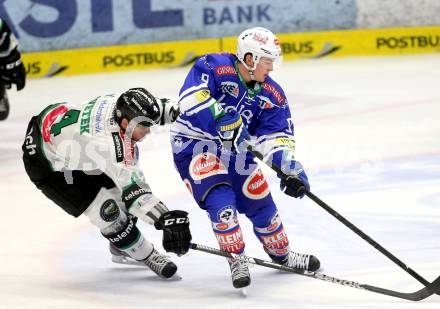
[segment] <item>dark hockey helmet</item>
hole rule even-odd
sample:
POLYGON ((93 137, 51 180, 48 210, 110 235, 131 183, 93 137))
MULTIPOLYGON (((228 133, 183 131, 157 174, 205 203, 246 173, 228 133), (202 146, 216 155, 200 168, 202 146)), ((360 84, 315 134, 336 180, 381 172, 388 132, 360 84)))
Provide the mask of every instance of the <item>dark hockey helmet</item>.
POLYGON ((120 125, 123 118, 126 118, 129 122, 135 118, 140 117, 138 123, 144 126, 149 127, 157 123, 160 119, 160 110, 158 102, 154 96, 144 88, 132 88, 121 94, 117 101, 114 115, 116 122, 120 125))

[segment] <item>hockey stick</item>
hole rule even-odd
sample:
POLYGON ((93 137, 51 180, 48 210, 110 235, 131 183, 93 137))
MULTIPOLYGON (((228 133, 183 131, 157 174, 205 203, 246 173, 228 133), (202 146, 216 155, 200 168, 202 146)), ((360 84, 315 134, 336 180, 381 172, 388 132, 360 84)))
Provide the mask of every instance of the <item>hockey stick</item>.
MULTIPOLYGON (((320 206, 325 210, 331 215, 351 230, 384 255, 424 285, 427 286, 431 283, 428 281, 404 263, 382 246, 366 234, 320 199, 310 191, 305 191, 305 195, 309 197, 313 201, 320 206)), ((264 162, 262 154, 254 149, 250 143, 246 142, 247 144, 247 150, 260 160, 268 165, 274 171, 279 174, 284 174, 280 167, 277 166, 271 162, 264 162)), ((440 292, 436 292, 436 294, 440 294, 440 292)))
POLYGON ((413 301, 419 301, 424 299, 439 291, 440 289, 440 276, 431 283, 416 292, 408 293, 404 293, 369 285, 347 280, 339 279, 334 277, 319 273, 305 270, 301 270, 252 257, 244 255, 236 254, 197 244, 192 243, 190 246, 191 249, 211 254, 233 259, 238 259, 250 263, 266 267, 289 272, 308 277, 359 289, 408 300, 413 301))

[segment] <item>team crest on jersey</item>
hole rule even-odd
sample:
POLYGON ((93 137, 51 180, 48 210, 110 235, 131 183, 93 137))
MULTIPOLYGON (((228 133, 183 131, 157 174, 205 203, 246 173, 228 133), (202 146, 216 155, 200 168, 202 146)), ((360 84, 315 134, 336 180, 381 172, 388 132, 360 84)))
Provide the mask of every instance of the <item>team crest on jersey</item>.
POLYGON ((112 222, 116 220, 119 216, 120 212, 119 208, 116 203, 116 201, 112 199, 109 199, 105 201, 101 207, 100 211, 100 215, 102 219, 106 222, 112 222))
POLYGON ((218 211, 216 220, 217 222, 212 221, 212 226, 214 230, 223 231, 228 230, 237 226, 238 226, 238 219, 235 210, 230 206, 226 206, 218 211))
POLYGON ((191 177, 195 180, 201 180, 206 178, 212 176, 220 174, 227 174, 227 170, 225 166, 217 156, 211 153, 203 153, 195 156, 192 160, 189 168, 191 177))
POLYGON ((239 87, 237 83, 229 81, 225 81, 221 83, 220 88, 223 93, 227 93, 231 95, 236 98, 238 97, 239 93, 239 87))
POLYGON ((42 122, 42 133, 44 142, 47 142, 52 143, 51 136, 51 130, 52 126, 58 118, 60 116, 68 111, 68 108, 64 105, 62 105, 58 107, 49 112, 45 117, 42 122))
POLYGON ((222 222, 225 223, 231 223, 238 224, 237 218, 236 214, 234 210, 231 206, 227 206, 223 208, 218 212, 218 216, 217 220, 222 222))
POLYGON ((218 66, 215 71, 217 76, 232 75, 237 75, 237 73, 234 67, 232 66, 218 66))
POLYGON ((270 192, 268 184, 264 177, 262 172, 258 167, 255 171, 250 174, 244 183, 242 189, 245 196, 251 199, 261 199, 267 196, 270 192))

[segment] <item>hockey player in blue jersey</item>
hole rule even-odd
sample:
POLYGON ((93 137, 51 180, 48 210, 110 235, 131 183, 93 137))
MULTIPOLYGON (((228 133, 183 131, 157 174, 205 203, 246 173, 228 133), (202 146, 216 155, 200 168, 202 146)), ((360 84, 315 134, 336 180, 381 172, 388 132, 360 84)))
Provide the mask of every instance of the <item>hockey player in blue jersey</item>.
MULTIPOLYGON (((281 57, 280 45, 273 33, 266 29, 258 27, 246 30, 239 35, 236 55, 227 53, 209 54, 198 59, 188 74, 180 91, 179 101, 181 113, 172 127, 171 132, 172 145, 175 165, 181 177, 201 208, 207 211, 215 235, 222 250, 240 254, 244 252, 245 244, 236 211, 247 216, 253 224, 254 232, 273 261, 292 267, 314 271, 320 267, 320 262, 315 256, 292 251, 280 217, 266 181, 252 154, 245 151, 243 140, 251 140, 257 150, 263 153, 266 160, 271 160, 283 169, 285 176, 279 175, 281 179, 281 189, 287 194, 296 198, 304 196, 304 189, 309 189, 309 183, 305 172, 300 163, 294 159, 294 149, 293 124, 287 100, 282 88, 268 76, 274 65, 281 57)), ((233 285, 236 289, 250 285, 250 276, 247 264, 240 260, 229 260, 233 285)))

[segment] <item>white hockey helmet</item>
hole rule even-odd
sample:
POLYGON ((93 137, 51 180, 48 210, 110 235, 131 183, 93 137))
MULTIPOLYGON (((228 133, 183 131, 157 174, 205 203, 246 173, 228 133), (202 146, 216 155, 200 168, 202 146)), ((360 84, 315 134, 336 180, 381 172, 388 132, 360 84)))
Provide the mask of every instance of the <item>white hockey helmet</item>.
POLYGON ((249 70, 254 71, 262 56, 263 57, 272 59, 275 61, 280 61, 282 52, 279 42, 276 36, 269 30, 265 28, 259 27, 254 27, 256 28, 251 28, 244 31, 238 36, 237 50, 236 54, 240 62, 249 70), (249 53, 252 54, 253 59, 254 63, 253 67, 249 67, 245 62, 245 55, 249 53))

